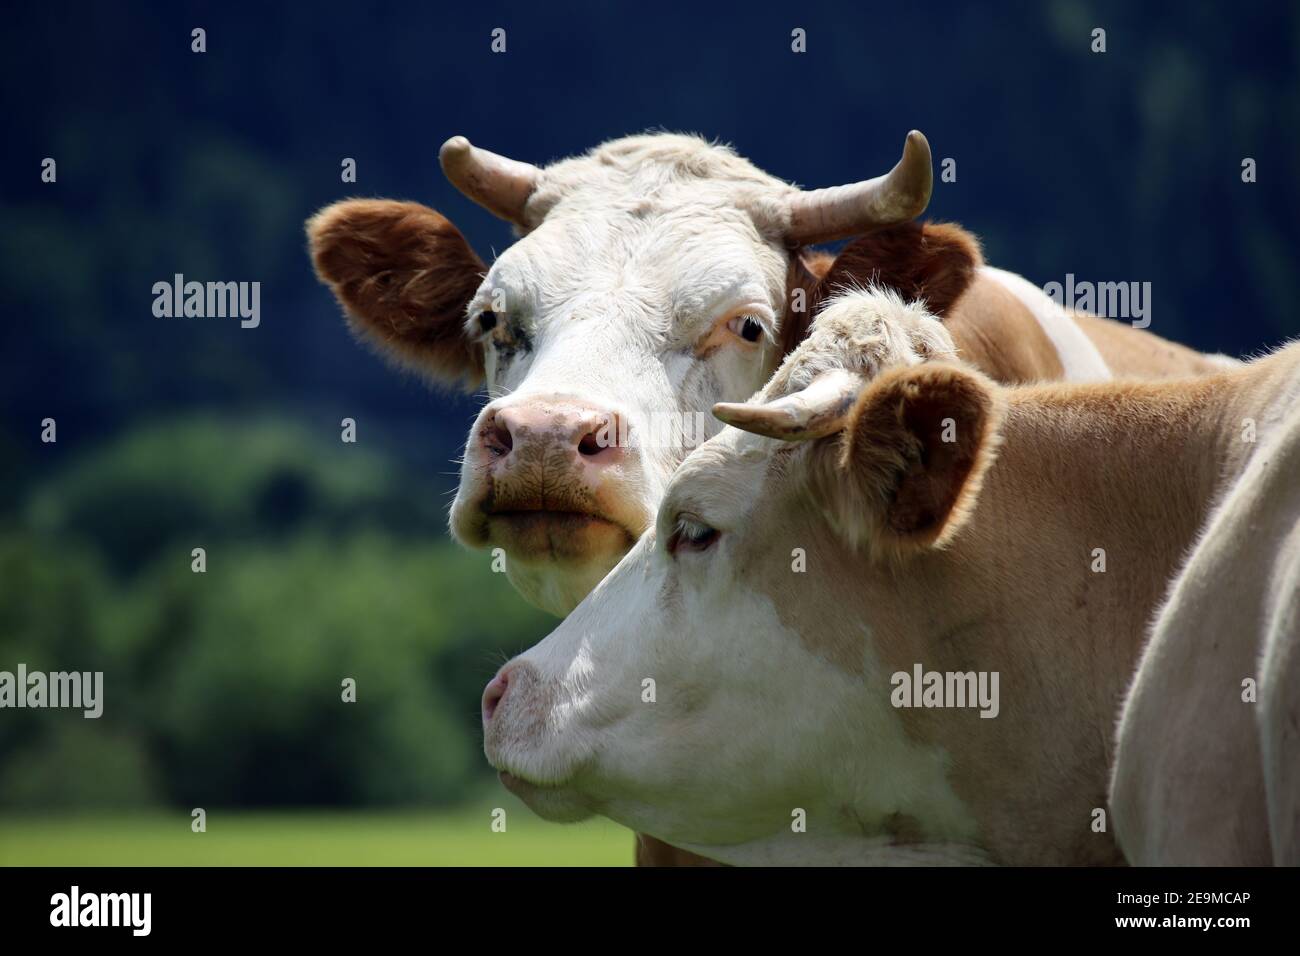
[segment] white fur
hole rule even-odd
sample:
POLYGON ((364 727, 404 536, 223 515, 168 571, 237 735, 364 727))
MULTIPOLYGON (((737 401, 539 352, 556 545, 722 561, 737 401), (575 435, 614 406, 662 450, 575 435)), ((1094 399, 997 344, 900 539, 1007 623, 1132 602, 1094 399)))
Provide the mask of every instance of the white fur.
POLYGON ((1240 359, 1221 353, 1207 353, 1203 356, 1206 360, 1219 367, 1226 369, 1236 368, 1243 364, 1240 359))
MULTIPOLYGON (((793 188, 754 167, 729 149, 688 135, 626 137, 546 168, 527 210, 534 227, 496 259, 467 310, 468 328, 477 334, 474 318, 483 308, 500 308, 523 329, 532 346, 506 361, 487 336, 486 369, 491 402, 476 420, 471 437, 494 411, 510 403, 562 396, 620 413, 635 431, 653 414, 707 413, 716 401, 742 401, 762 385, 780 359, 774 336, 784 305, 788 254, 780 240, 787 223, 782 198, 793 188), (742 309, 762 321, 767 334, 757 345, 734 341, 701 356, 694 349, 721 319, 742 309)), ((579 568, 512 554, 508 565, 512 581, 531 601, 560 614, 570 610, 621 554, 593 555, 589 567, 579 568)), ((670 476, 689 448, 643 448, 610 479, 630 512, 648 523, 670 476)), ((460 536, 483 494, 484 477, 471 440, 452 512, 452 531, 460 536)))

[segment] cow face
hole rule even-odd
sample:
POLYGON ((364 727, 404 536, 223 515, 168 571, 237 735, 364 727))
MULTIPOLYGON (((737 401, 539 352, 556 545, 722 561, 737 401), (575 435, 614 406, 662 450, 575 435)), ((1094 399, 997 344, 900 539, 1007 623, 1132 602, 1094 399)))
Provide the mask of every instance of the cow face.
POLYGON ((485 749, 504 782, 543 816, 564 821, 595 812, 723 862, 793 861, 801 851, 825 852, 821 839, 791 832, 800 810, 819 822, 817 833, 890 841, 902 827, 916 837, 959 842, 971 837, 973 819, 947 783, 943 753, 910 740, 889 700, 889 664, 915 653, 933 604, 921 564, 957 533, 970 509, 993 445, 999 406, 987 381, 946 362, 919 363, 946 344, 942 327, 887 296, 856 296, 822 318, 873 311, 843 356, 844 327, 828 321, 788 360, 758 402, 719 409, 722 416, 762 435, 729 428, 689 456, 669 484, 654 527, 559 628, 534 648, 503 667, 484 696, 485 749))
MULTIPOLYGON (((708 412, 716 402, 741 401, 762 385, 805 323, 820 284, 797 249, 801 242, 860 233, 911 220, 929 197, 929 153, 920 134, 913 134, 900 164, 888 176, 833 191, 801 192, 763 173, 729 150, 692 137, 665 135, 626 138, 541 170, 500 158, 455 138, 443 148, 444 169, 457 185, 492 211, 515 222, 523 237, 487 268, 446 218, 418 204, 365 200, 337 203, 318 214, 307 226, 317 270, 345 306, 355 329, 397 359, 442 381, 485 382, 490 399, 471 428, 450 523, 453 534, 466 545, 504 549, 511 581, 531 602, 560 615, 572 609, 648 529, 670 476, 688 452, 718 429, 708 412)), ((957 243, 956 265, 944 258, 942 286, 963 286, 978 254, 957 243)), ((864 278, 847 266, 825 277, 837 286, 864 278)), ((921 257, 904 255, 909 283, 921 257)))
POLYGON ((753 393, 776 365, 788 267, 788 255, 761 218, 744 209, 740 196, 710 180, 689 182, 626 210, 611 212, 603 199, 592 209, 586 196, 552 210, 538 228, 498 258, 468 305, 472 333, 482 352, 491 395, 471 431, 450 522, 456 538, 469 545, 505 548, 511 580, 530 600, 560 615, 571 609, 617 562, 649 525, 668 478, 689 450, 717 430, 708 409, 723 395, 740 400, 753 393))

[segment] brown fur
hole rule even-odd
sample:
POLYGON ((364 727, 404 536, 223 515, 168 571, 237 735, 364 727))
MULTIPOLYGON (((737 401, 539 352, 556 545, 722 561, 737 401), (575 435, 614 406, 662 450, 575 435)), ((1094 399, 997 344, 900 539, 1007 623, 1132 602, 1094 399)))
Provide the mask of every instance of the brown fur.
POLYGON ((957 305, 944 319, 944 325, 953 339, 961 359, 1003 384, 1025 384, 1034 382, 1059 380, 1065 372, 1056 349, 1037 320, 1011 292, 995 280, 978 274, 957 305))
POLYGON ((810 458, 808 476, 812 497, 823 502, 846 540, 855 547, 866 547, 876 559, 897 563, 921 550, 944 547, 966 522, 985 473, 995 458, 1004 403, 989 379, 940 360, 918 366, 888 367, 865 386, 841 421, 841 430, 818 446, 818 453, 810 458))
MULTIPOLYGON (((998 282, 979 274, 983 259, 977 238, 956 224, 910 223, 878 231, 847 244, 838 255, 799 249, 792 258, 789 293, 802 288, 807 310, 800 314, 788 307, 782 335, 786 355, 803 340, 820 305, 837 291, 874 284, 897 292, 905 301, 925 300, 929 311, 944 320, 963 360, 1004 385, 1056 380, 1065 373, 1054 345, 1025 305, 998 282)), ((1075 312, 1072 316, 1116 377, 1166 378, 1215 373, 1223 367, 1206 355, 1120 322, 1075 312)))
POLYGON ((819 283, 819 299, 848 288, 875 285, 894 290, 906 301, 924 300, 929 313, 944 318, 971 284, 983 259, 978 242, 973 235, 957 225, 910 222, 874 232, 855 240, 842 249, 819 283))
MULTIPOLYGON (((855 485, 880 502, 867 513, 879 517, 881 527, 866 528, 865 539, 931 547, 944 541, 959 528, 976 493, 983 473, 992 459, 992 437, 1000 412, 995 393, 979 379, 973 380, 938 362, 908 373, 902 369, 889 370, 863 391, 847 420, 841 467, 853 469, 855 485), (951 420, 953 441, 944 441, 947 421, 951 420)), ((846 520, 860 523, 867 515, 846 516, 846 520)))
POLYGON ((1128 323, 1076 312, 1071 315, 1099 351, 1116 377, 1169 378, 1192 374, 1211 374, 1222 370, 1223 366, 1207 356, 1183 345, 1163 339, 1145 330, 1135 328, 1128 323))
MULTIPOLYGON (((977 817, 981 843, 998 863, 1122 863, 1111 832, 1095 833, 1090 826, 1094 809, 1105 806, 1116 715, 1154 611, 1225 482, 1240 473, 1254 446, 1240 440, 1240 422, 1268 415, 1300 368, 1300 352, 1292 351, 1234 371, 1174 382, 1114 382, 1005 389, 982 384, 1005 409, 987 438, 1000 437, 996 459, 962 505, 964 523, 942 550, 913 548, 905 561, 878 562, 852 544, 845 521, 828 523, 820 502, 795 484, 788 487, 796 509, 765 511, 768 529, 755 540, 746 578, 771 597, 784 622, 822 658, 860 673, 862 631, 845 623, 869 620, 882 674, 909 670, 917 661, 936 671, 998 670, 1003 685, 1000 719, 986 722, 970 711, 951 708, 899 710, 906 734, 919 745, 942 747, 949 756, 951 785, 977 817), (810 563, 837 573, 795 581, 784 562, 769 559, 796 544, 807 549, 810 563), (1108 572, 1094 573, 1092 548, 1105 548, 1108 572)), ((865 472, 856 453, 837 474, 841 486, 876 488, 877 507, 891 508, 904 466, 879 468, 880 456, 908 429, 899 409, 898 385, 925 376, 967 376, 971 396, 983 379, 960 369, 918 366, 885 374, 864 389, 853 430, 860 433, 870 400, 873 425, 865 472)), ((828 472, 838 457, 829 439, 806 460, 828 472)), ((948 413, 960 422, 971 399, 957 392, 948 413)), ((769 474, 789 473, 790 466, 773 459, 769 474)))
POLYGON ((464 310, 487 269, 453 224, 434 210, 417 203, 382 200, 346 200, 324 208, 306 223, 311 254, 319 278, 329 286, 345 309, 353 330, 405 365, 424 371, 443 383, 477 385, 484 373, 481 350, 464 336, 464 310))
POLYGON ((806 337, 812 323, 818 302, 816 292, 823 276, 833 263, 834 257, 827 253, 809 250, 799 250, 792 253, 787 280, 786 307, 781 326, 782 355, 789 355, 806 337))
POLYGON ((797 250, 792 257, 782 341, 785 355, 802 343, 819 308, 836 293, 872 285, 897 292, 904 301, 925 300, 928 312, 943 319, 964 361, 1006 384, 1058 379, 1064 372, 1054 347, 1036 320, 1012 294, 996 282, 978 275, 983 259, 977 238, 956 224, 912 223, 881 230, 848 243, 837 255, 811 250, 797 250), (796 290, 801 290, 805 310, 795 310, 796 290))
MULTIPOLYGON (((924 298, 931 314, 944 318, 973 281, 983 260, 976 237, 952 224, 908 223, 869 234, 848 244, 836 255, 819 250, 803 249, 793 250, 787 288, 787 306, 782 325, 783 354, 788 354, 803 341, 820 306, 836 293, 874 285, 896 291, 906 302, 924 298)), ((991 372, 997 371, 980 364, 978 355, 972 363, 991 372)))
POLYGON ((724 865, 673 846, 643 834, 636 834, 635 863, 637 867, 714 867, 724 865))

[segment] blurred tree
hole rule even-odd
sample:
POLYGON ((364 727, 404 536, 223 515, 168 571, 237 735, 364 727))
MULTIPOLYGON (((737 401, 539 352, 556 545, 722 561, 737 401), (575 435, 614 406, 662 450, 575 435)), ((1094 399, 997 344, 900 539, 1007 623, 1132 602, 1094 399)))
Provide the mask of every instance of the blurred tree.
POLYGON ((301 428, 277 422, 235 427, 202 417, 145 427, 76 461, 22 510, 36 529, 0 533, 0 666, 105 672, 104 716, 94 721, 66 711, 9 710, 0 726, 0 804, 106 806, 163 801, 180 805, 371 805, 447 803, 465 799, 490 773, 479 755, 478 693, 501 659, 544 636, 554 622, 524 604, 482 556, 463 552, 442 538, 441 517, 411 505, 410 479, 376 453, 309 440, 301 428), (191 544, 206 548, 207 572, 191 571, 191 544), (356 703, 342 701, 343 679, 356 681, 356 703))

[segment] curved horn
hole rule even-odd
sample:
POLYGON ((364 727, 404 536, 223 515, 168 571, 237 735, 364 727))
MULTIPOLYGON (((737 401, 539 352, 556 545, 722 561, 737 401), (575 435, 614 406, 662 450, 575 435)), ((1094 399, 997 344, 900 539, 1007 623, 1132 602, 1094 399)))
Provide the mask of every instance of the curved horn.
POLYGON ((507 158, 473 146, 464 136, 456 136, 447 140, 440 149, 439 158, 444 174, 459 191, 500 218, 524 226, 524 207, 535 186, 540 171, 533 165, 507 158))
POLYGON ((786 238, 792 244, 799 245, 830 241, 864 234, 875 229, 912 220, 921 214, 928 204, 932 189, 932 169, 930 148, 924 135, 916 129, 908 134, 901 159, 889 173, 863 182, 796 193, 790 201, 791 226, 786 238))
POLYGON ((844 420, 863 385, 861 378, 843 370, 833 370, 819 375, 805 389, 765 404, 739 403, 717 403, 712 408, 714 416, 725 423, 745 431, 787 441, 800 441, 824 437, 842 429, 844 420))

